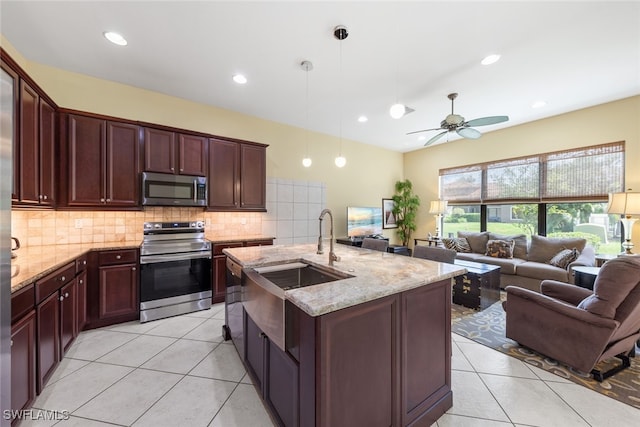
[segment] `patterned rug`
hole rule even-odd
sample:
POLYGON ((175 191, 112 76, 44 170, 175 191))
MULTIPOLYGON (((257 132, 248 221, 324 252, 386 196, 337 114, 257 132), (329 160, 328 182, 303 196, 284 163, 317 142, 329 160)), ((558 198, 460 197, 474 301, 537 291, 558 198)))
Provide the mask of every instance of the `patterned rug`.
MULTIPOLYGON (((539 354, 527 348, 519 346, 517 342, 505 337, 505 313, 499 301, 481 312, 454 304, 452 304, 452 332, 494 349, 566 379, 589 388, 614 399, 640 409, 640 353, 636 350, 637 356, 631 359, 631 366, 600 383, 592 379, 589 374, 583 373, 554 360, 539 354)), ((604 370, 620 361, 614 358, 611 362, 605 361, 599 363, 596 368, 604 370)))

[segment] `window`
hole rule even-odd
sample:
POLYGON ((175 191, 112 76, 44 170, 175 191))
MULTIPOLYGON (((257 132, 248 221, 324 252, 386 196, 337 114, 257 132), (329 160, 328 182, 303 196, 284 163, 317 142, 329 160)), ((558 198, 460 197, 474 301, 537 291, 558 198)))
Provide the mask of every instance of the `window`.
POLYGON ((508 204, 503 205, 487 205, 487 223, 486 230, 496 233, 508 235, 523 234, 529 236, 538 232, 538 204, 518 204, 514 205, 508 204))
POLYGON ((456 237, 458 231, 481 231, 480 212, 480 205, 456 205, 448 208, 448 213, 444 216, 442 234, 443 237, 456 237))

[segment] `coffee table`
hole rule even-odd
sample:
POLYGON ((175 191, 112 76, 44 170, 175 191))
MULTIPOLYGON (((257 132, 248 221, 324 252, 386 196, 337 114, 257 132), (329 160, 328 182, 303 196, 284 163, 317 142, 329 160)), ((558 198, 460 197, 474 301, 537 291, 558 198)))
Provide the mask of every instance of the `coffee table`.
POLYGON ((453 264, 467 268, 467 273, 456 277, 453 289, 453 295, 452 300, 454 304, 462 305, 469 308, 483 310, 500 300, 500 267, 493 265, 463 260, 456 259, 453 264))

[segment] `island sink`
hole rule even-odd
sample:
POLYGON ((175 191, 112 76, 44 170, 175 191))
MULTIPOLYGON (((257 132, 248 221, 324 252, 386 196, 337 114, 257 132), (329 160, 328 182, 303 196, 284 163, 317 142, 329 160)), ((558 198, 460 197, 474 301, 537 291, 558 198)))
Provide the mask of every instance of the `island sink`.
POLYGON ((272 283, 284 290, 299 288, 353 277, 353 276, 333 270, 329 270, 321 267, 301 262, 293 262, 273 266, 258 268, 254 269, 258 274, 272 283))

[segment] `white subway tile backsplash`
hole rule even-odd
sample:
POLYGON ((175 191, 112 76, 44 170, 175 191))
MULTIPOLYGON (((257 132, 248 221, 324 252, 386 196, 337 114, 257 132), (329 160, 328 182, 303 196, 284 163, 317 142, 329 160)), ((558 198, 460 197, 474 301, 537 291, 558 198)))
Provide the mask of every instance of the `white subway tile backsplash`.
POLYGON ((307 203, 308 201, 308 195, 309 191, 307 186, 306 183, 303 187, 303 185, 294 185, 293 188, 293 199, 294 203, 307 203))
POLYGON ((278 183, 277 188, 277 202, 293 202, 293 190, 294 186, 291 184, 278 183))
POLYGON ((293 203, 293 219, 296 220, 308 220, 308 204, 306 203, 293 203))
POLYGON ((280 220, 293 220, 293 205, 295 205, 291 202, 278 202, 277 205, 277 219, 280 220))
POLYGON ((294 221, 290 220, 278 220, 277 223, 277 230, 276 237, 281 238, 289 238, 293 237, 293 225, 294 221))

